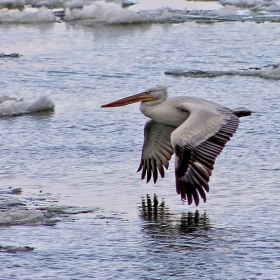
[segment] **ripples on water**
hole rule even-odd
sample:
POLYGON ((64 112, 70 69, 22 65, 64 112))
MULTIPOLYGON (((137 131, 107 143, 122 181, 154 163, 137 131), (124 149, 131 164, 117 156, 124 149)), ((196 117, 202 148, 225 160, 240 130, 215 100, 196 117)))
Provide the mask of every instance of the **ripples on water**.
POLYGON ((1 279, 218 279, 279 279, 279 219, 278 215, 279 185, 279 82, 278 78, 265 79, 260 75, 236 75, 236 71, 268 71, 264 66, 279 63, 279 40, 278 23, 228 22, 202 23, 190 22, 171 24, 168 19, 165 24, 119 25, 89 27, 68 23, 59 23, 20 25, 0 24, 1 54, 19 53, 19 57, 0 57, 1 77, 1 96, 34 101, 40 95, 55 103, 55 110, 9 117, 0 118, 1 144, 0 174, 1 179, 0 220, 0 243, 1 279), (106 110, 100 108, 101 104, 141 91, 157 84, 169 85, 170 95, 190 95, 210 99, 232 108, 243 106, 255 111, 252 116, 241 121, 239 129, 217 160, 206 202, 198 207, 183 205, 175 192, 173 160, 165 178, 155 185, 142 183, 136 171, 139 164, 146 118, 140 114, 137 105, 106 110), (147 206, 146 193, 158 195, 158 207, 147 206), (201 71, 206 75, 193 75, 193 69, 201 71), (174 75, 165 75, 171 68, 174 75), (234 75, 222 75, 232 70, 234 75))

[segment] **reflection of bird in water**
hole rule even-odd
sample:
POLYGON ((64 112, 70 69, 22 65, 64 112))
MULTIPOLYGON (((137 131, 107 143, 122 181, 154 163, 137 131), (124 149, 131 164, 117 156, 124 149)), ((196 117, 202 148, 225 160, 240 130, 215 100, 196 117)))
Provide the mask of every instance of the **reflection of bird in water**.
POLYGON ((175 166, 176 188, 178 194, 180 194, 183 201, 187 200, 190 205, 194 201, 197 206, 199 203, 199 196, 206 202, 206 192, 210 191, 208 183, 212 174, 216 157, 220 154, 226 144, 237 130, 239 123, 239 117, 250 116, 252 112, 243 108, 232 110, 209 101, 193 97, 184 96, 168 98, 167 87, 156 87, 145 92, 121 99, 101 107, 115 107, 122 106, 141 101, 140 111, 146 116, 153 119, 146 124, 144 133, 145 137, 140 165, 138 171, 142 170, 142 180, 147 176, 147 183, 153 176, 154 184, 158 180, 158 171, 163 179, 164 175, 164 167, 168 169, 169 161, 175 152, 175 166))
POLYGON ((139 206, 139 212, 141 219, 145 222, 142 227, 151 234, 160 235, 165 234, 169 235, 170 234, 174 235, 187 234, 195 232, 200 230, 205 231, 210 230, 210 222, 205 212, 202 214, 197 210, 193 212, 182 213, 178 219, 178 215, 173 214, 170 212, 168 207, 163 200, 160 204, 155 193, 153 199, 148 195, 142 198, 141 206, 139 206))
POLYGON ((157 216, 159 212, 161 213, 165 211, 166 208, 165 201, 162 197, 162 199, 161 203, 158 202, 158 198, 155 193, 152 201, 151 197, 148 193, 146 199, 143 196, 142 199, 141 211, 144 219, 145 216, 148 219, 156 219, 157 216))

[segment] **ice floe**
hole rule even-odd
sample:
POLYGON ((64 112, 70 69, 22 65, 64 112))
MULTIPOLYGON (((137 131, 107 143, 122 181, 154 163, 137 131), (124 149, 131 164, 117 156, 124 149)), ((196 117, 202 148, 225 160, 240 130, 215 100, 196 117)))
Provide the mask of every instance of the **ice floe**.
POLYGON ((0 0, 0 22, 17 23, 59 22, 64 21, 90 25, 101 24, 158 23, 167 23, 191 21, 198 21, 202 22, 231 20, 232 21, 254 21, 258 22, 265 21, 271 21, 280 22, 280 4, 279 0, 232 0, 210 1, 181 1, 175 0, 153 1, 142 0, 136 1, 125 1, 117 0, 113 1, 95 0, 0 0))
POLYGON ((8 211, 0 212, 0 226, 3 225, 7 225, 11 224, 16 225, 23 224, 27 225, 28 224, 35 224, 42 221, 44 218, 44 216, 42 212, 34 210, 10 210, 8 211))
POLYGON ((17 53, 13 53, 9 54, 0 53, 0 58, 19 58, 21 55, 17 53))
POLYGON ((39 194, 33 194, 28 197, 23 195, 23 191, 22 188, 10 188, 7 190, 0 189, 0 227, 5 227, 18 225, 25 226, 47 225, 49 226, 54 225, 58 222, 64 220, 73 220, 73 215, 93 213, 100 210, 99 208, 93 208, 62 205, 58 205, 57 201, 51 194, 39 192, 39 194))
POLYGON ((34 250, 34 247, 29 246, 25 246, 9 245, 1 245, 0 243, 0 252, 9 253, 25 252, 29 252, 34 250))
POLYGON ((38 9, 31 8, 22 10, 14 9, 10 10, 12 9, 3 8, 5 9, 0 9, 0 23, 26 23, 47 22, 53 22, 57 21, 57 19, 52 10, 49 9, 45 7, 42 7, 38 9))
POLYGON ((6 95, 2 95, 1 97, 0 95, 0 117, 7 116, 13 116, 17 115, 33 113, 42 111, 53 110, 55 106, 53 102, 50 98, 46 96, 42 96, 30 98, 21 98, 11 97, 6 95))
POLYGON ((74 9, 66 8, 65 15, 65 21, 80 20, 89 20, 89 19, 100 22, 113 23, 128 23, 142 20, 141 17, 134 12, 123 8, 119 5, 115 3, 108 3, 100 1, 91 5, 85 6, 81 9, 74 9))
POLYGON ((253 76, 262 78, 279 80, 280 78, 280 64, 271 64, 261 67, 251 67, 242 69, 234 70, 183 70, 177 69, 165 71, 165 75, 181 76, 195 78, 207 78, 223 76, 253 76))

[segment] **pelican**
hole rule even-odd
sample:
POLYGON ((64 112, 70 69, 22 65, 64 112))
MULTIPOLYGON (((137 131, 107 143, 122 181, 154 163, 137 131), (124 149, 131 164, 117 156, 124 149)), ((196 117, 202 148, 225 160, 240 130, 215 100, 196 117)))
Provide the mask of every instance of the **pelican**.
POLYGON ((166 86, 157 86, 146 91, 135 95, 124 98, 102 106, 102 108, 106 108, 123 106, 137 102, 141 102, 140 108, 141 112, 151 120, 146 123, 144 130, 144 142, 140 164, 137 172, 142 171, 141 180, 147 178, 147 184, 153 176, 154 183, 156 183, 158 178, 158 172, 164 178, 164 168, 168 169, 170 159, 175 152, 175 171, 176 191, 181 197, 182 201, 187 201, 189 205, 194 202, 198 207, 200 198, 206 203, 206 192, 209 192, 209 183, 217 156, 220 154, 226 144, 237 130, 239 123, 239 118, 251 115, 251 111, 244 108, 239 108, 234 110, 200 98, 185 96, 172 97, 168 98, 168 91, 166 86))

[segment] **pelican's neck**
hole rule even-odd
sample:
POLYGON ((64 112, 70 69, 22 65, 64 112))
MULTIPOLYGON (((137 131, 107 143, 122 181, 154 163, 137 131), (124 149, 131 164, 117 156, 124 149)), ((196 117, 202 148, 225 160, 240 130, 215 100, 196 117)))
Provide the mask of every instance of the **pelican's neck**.
POLYGON ((146 116, 150 118, 153 118, 151 114, 152 111, 163 103, 167 98, 167 94, 154 101, 142 102, 141 101, 140 107, 140 111, 146 116))
POLYGON ((157 111, 160 111, 158 110, 163 104, 166 99, 166 97, 163 98, 154 101, 142 102, 141 101, 140 110, 141 111, 143 115, 154 120, 156 120, 158 113, 162 113, 157 111))
POLYGON ((172 126, 177 127, 183 123, 189 116, 189 112, 181 110, 177 107, 181 104, 181 100, 177 98, 171 98, 167 99, 165 98, 161 100, 152 101, 148 102, 142 102, 140 106, 140 109, 143 114, 148 117, 159 123, 172 126))

